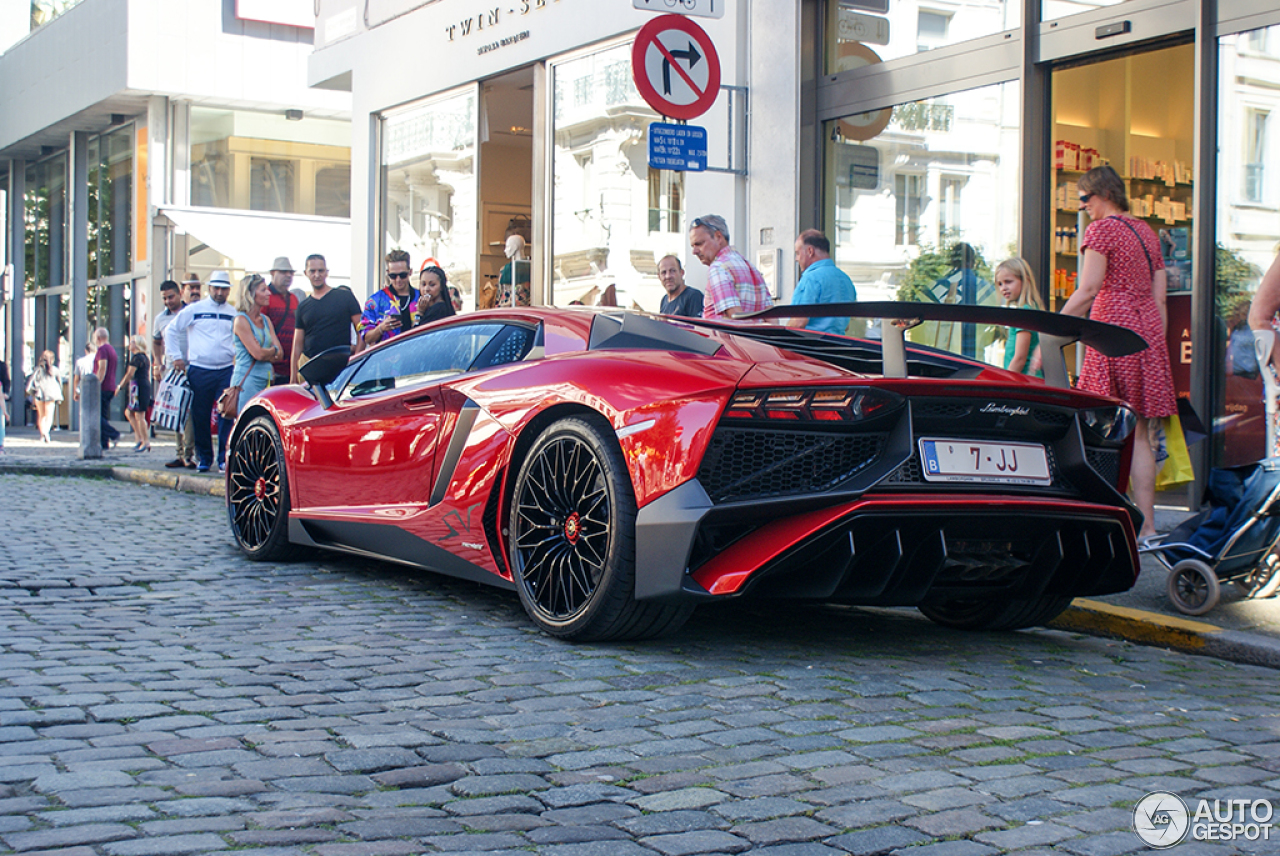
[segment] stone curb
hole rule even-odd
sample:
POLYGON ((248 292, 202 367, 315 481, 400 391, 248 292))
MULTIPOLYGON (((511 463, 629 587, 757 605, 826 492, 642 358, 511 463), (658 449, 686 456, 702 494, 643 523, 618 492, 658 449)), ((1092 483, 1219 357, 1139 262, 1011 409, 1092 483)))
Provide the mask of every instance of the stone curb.
POLYGON ((178 490, 189 493, 220 497, 225 497, 225 481, 220 478, 202 477, 185 474, 164 473, 151 470, 123 467, 112 467, 110 477, 119 480, 178 490))
POLYGON ((112 479, 165 488, 201 495, 221 497, 225 496, 225 481, 220 477, 203 477, 186 474, 167 473, 144 469, 100 464, 75 463, 56 465, 18 463, 12 464, 6 463, 0 466, 0 474, 11 474, 112 479))
POLYGON ((1242 663, 1280 669, 1280 641, 1258 634, 1224 629, 1211 624, 1079 598, 1061 615, 1050 624, 1052 628, 1121 639, 1138 644, 1160 647, 1242 663))

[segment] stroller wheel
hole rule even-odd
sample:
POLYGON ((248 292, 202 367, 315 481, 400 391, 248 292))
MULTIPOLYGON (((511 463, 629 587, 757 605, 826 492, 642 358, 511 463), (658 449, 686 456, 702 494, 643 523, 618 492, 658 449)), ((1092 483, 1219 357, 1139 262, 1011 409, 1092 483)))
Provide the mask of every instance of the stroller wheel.
POLYGON ((1199 616, 1208 612, 1216 606, 1220 598, 1221 588, 1217 575, 1208 565, 1196 559, 1186 559, 1175 564, 1168 575, 1167 594, 1174 607, 1184 614, 1199 616))
POLYGON ((1280 588, 1280 556, 1273 552, 1268 554, 1248 575, 1235 581, 1237 588, 1245 597, 1254 598, 1266 598, 1274 596, 1280 588))

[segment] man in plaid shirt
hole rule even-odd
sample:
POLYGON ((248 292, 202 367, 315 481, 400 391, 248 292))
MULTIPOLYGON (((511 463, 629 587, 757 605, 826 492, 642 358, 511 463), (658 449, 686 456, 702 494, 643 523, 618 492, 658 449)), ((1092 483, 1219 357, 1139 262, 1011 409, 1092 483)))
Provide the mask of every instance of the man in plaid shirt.
POLYGON ((690 238, 693 254, 703 263, 709 266, 708 280, 703 307, 703 317, 710 319, 730 319, 749 313, 769 308, 773 305, 772 297, 761 273, 731 246, 726 221, 718 215, 707 215, 691 221, 690 238))

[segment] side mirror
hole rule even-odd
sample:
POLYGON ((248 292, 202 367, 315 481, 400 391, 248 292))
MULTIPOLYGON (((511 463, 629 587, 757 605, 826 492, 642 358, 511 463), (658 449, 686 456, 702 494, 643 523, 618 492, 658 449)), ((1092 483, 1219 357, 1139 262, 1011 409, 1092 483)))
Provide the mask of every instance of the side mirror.
POLYGON ((341 372, 346 367, 351 355, 351 348, 346 345, 341 345, 326 350, 315 356, 299 369, 299 373, 316 393, 325 409, 331 408, 334 403, 327 387, 341 372))

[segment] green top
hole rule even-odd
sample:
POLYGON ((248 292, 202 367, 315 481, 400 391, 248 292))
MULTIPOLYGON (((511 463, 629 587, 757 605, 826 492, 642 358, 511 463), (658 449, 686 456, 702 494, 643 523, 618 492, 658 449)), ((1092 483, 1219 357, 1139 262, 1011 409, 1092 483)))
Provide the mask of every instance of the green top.
MULTIPOLYGON (((1022 332, 1019 328, 1009 327, 1004 356, 1004 368, 1008 369, 1015 355, 1017 335, 1022 332)), ((1021 373, 1043 378, 1043 370, 1030 371, 1031 360, 1039 344, 1038 332, 1026 331, 1030 333, 1031 338, 1027 356, 1027 361, 1021 373)))

